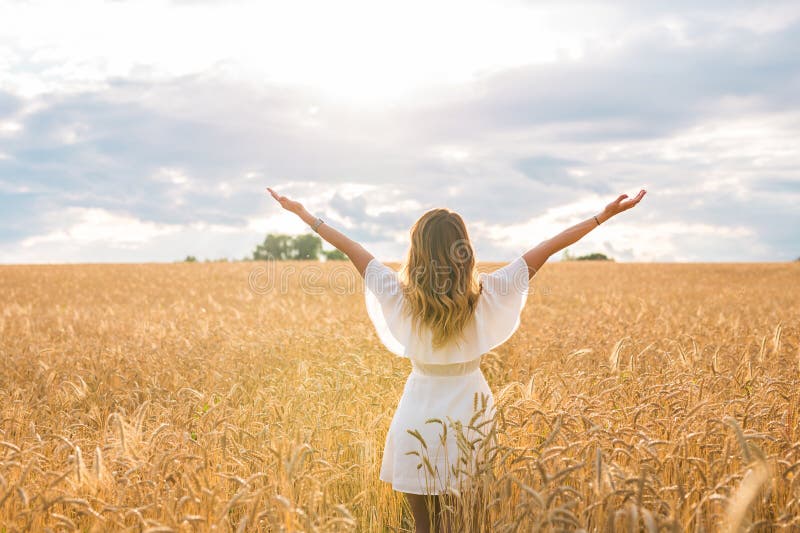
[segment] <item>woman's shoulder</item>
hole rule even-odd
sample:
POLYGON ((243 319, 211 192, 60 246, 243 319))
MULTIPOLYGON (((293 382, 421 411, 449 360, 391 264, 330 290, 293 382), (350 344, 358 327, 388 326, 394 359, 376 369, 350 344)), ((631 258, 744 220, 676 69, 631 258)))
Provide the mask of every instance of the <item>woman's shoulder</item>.
POLYGON ((490 272, 480 272, 479 277, 481 288, 481 294, 506 294, 510 292, 519 292, 527 289, 529 280, 527 264, 522 256, 519 256, 506 264, 490 272))
POLYGON ((385 290, 390 288, 395 290, 399 285, 399 279, 397 271, 389 267, 375 257, 368 262, 364 272, 364 278, 366 286, 372 290, 376 290, 380 289, 385 290))

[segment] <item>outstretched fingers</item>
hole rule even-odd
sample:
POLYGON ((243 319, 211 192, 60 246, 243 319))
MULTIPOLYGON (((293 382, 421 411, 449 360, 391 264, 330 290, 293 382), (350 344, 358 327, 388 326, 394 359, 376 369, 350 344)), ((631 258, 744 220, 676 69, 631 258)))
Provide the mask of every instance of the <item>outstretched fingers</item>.
POLYGON ((266 187, 267 190, 276 201, 280 204, 282 208, 299 215, 303 208, 302 204, 300 202, 292 200, 286 196, 279 194, 269 187, 266 187))
POLYGON ((288 199, 284 196, 277 193, 272 189, 269 187, 267 187, 267 191, 269 191, 269 192, 274 199, 283 205, 288 199))
MULTIPOLYGON (((620 203, 620 206, 624 209, 629 209, 638 204, 644 196, 647 190, 641 189, 637 195, 637 196, 632 199, 625 201, 620 203)), ((621 195, 624 196, 628 195, 621 195)))

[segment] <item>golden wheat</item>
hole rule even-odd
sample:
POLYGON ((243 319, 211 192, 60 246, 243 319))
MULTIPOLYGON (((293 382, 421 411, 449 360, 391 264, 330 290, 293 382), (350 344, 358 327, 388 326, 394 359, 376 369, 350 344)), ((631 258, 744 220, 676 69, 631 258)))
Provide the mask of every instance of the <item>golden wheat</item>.
MULTIPOLYGON (((410 512, 378 475, 385 435, 410 364, 382 349, 365 314, 361 285, 349 265, 286 263, 275 267, 287 290, 252 290, 264 279, 257 263, 0 267, 0 523, 3 530, 260 531, 410 531, 410 512)), ((800 529, 800 264, 660 265, 566 263, 546 266, 535 279, 519 332, 505 345, 484 357, 482 365, 500 406, 493 424, 470 428, 487 438, 469 441, 459 427, 459 450, 481 454, 468 489, 456 492, 445 502, 454 530, 718 531, 800 529)))

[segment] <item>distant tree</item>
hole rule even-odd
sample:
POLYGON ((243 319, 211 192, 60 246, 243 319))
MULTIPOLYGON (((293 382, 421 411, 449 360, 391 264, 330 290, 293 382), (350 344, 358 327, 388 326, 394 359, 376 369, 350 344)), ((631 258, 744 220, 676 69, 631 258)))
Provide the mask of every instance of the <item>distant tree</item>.
POLYGON ((333 260, 337 261, 344 260, 348 260, 347 255, 337 249, 330 251, 322 251, 328 261, 332 261, 333 260))
POLYGON ((582 261, 614 261, 610 258, 604 254, 595 252, 575 258, 575 260, 582 261))
POLYGON ((191 255, 187 255, 185 259, 184 258, 184 262, 196 262, 197 260, 197 258, 196 257, 191 255))
POLYGON ((280 234, 268 234, 262 244, 259 244, 253 254, 253 260, 265 260, 269 259, 278 260, 285 260, 291 258, 291 236, 280 234))
POLYGON ((292 236, 281 234, 268 234, 263 243, 258 245, 253 253, 253 260, 318 260, 322 252, 322 241, 318 236, 311 234, 292 236))
POLYGON ((575 256, 569 253, 568 249, 565 249, 562 255, 562 261, 604 261, 615 261, 609 257, 604 254, 596 252, 585 255, 579 256, 575 256))
POLYGON ((310 234, 304 234, 294 237, 291 242, 292 248, 292 259, 305 260, 318 260, 321 252, 322 252, 322 241, 318 236, 310 234))

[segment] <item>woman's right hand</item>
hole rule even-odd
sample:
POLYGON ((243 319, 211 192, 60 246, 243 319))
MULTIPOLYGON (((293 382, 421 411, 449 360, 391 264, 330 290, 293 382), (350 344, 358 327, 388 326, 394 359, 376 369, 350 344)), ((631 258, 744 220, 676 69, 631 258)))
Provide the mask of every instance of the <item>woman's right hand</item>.
POLYGON ((610 218, 633 207, 639 203, 646 193, 646 189, 641 189, 635 198, 629 200, 627 194, 622 194, 606 206, 603 212, 606 219, 610 218))

